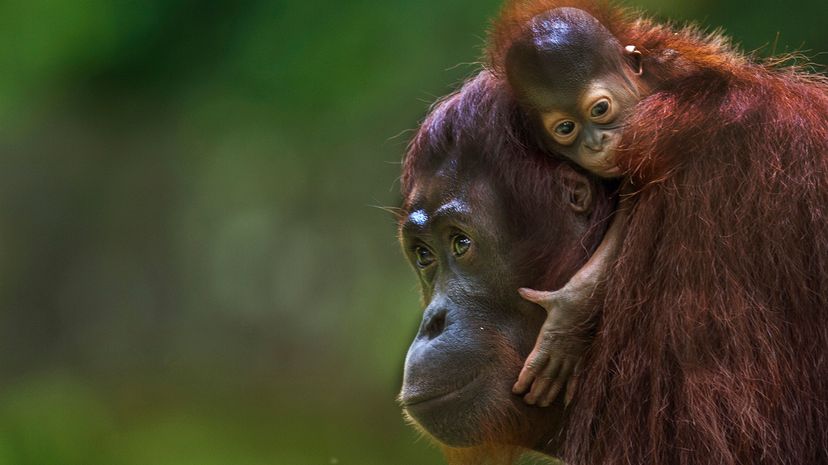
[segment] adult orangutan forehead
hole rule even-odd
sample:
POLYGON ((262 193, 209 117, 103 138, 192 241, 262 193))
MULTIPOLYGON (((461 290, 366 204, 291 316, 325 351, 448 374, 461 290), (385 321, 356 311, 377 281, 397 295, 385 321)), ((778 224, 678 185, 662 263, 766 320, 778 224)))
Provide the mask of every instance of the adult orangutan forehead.
POLYGON ((571 95, 581 90, 586 83, 598 76, 618 70, 622 53, 622 46, 597 19, 584 11, 574 8, 556 8, 536 16, 529 21, 523 34, 513 45, 507 54, 506 65, 509 81, 522 97, 528 98, 536 103, 539 97, 552 93, 560 95, 571 95))

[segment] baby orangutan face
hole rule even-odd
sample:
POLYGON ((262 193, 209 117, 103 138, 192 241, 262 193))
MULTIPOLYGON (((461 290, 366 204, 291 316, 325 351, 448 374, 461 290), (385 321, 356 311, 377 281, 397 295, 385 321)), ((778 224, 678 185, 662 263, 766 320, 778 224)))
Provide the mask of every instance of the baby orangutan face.
POLYGON ((550 151, 568 158, 598 176, 610 178, 622 175, 614 160, 625 118, 640 100, 646 90, 642 76, 641 54, 632 46, 623 47, 616 38, 594 18, 585 12, 574 8, 556 8, 530 19, 521 37, 512 44, 506 56, 506 74, 510 84, 526 109, 536 116, 550 151))
POLYGON ((579 92, 566 93, 562 92, 548 93, 539 110, 540 121, 552 150, 570 159, 580 166, 597 175, 606 178, 619 177, 622 173, 616 165, 614 156, 621 134, 625 118, 640 99, 638 88, 633 81, 622 74, 607 74, 589 81, 579 92))

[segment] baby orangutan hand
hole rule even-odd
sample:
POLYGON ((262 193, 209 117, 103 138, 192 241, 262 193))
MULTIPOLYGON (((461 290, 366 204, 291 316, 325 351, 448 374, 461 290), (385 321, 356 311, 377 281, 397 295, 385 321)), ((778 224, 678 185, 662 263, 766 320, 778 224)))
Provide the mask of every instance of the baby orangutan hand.
POLYGON ((523 298, 539 305, 547 311, 548 315, 541 329, 535 345, 528 357, 513 388, 513 393, 520 395, 525 394, 524 400, 527 404, 545 407, 551 405, 566 384, 566 393, 565 404, 568 405, 574 394, 581 368, 581 359, 587 345, 583 337, 576 333, 578 324, 576 320, 584 311, 578 307, 579 299, 569 297, 565 288, 558 291, 539 291, 521 287, 519 292, 523 298))
POLYGON ((555 291, 540 291, 524 288, 518 290, 523 298, 544 308, 548 314, 534 346, 525 363, 513 388, 513 393, 524 396, 525 403, 542 407, 549 406, 566 385, 565 405, 569 404, 574 395, 580 374, 583 354, 591 341, 589 337, 590 317, 596 302, 594 296, 601 296, 599 284, 603 281, 619 250, 629 212, 623 205, 618 208, 601 243, 585 265, 561 288, 555 291))

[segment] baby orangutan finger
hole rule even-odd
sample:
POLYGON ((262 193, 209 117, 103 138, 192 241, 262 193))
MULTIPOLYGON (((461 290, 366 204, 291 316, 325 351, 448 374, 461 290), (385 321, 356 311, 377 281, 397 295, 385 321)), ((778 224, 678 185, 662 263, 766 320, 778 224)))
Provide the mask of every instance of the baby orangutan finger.
POLYGON ((549 359, 548 353, 541 350, 537 344, 529 355, 520 373, 517 381, 514 385, 512 390, 514 394, 524 394, 529 388, 537 377, 548 363, 549 359))
POLYGON ((533 405, 542 400, 549 389, 551 384, 556 380, 560 367, 560 363, 552 361, 545 366, 543 371, 539 373, 528 394, 523 398, 528 404, 533 405))
POLYGON ((546 389, 551 381, 550 379, 537 378, 532 385, 531 391, 524 396, 524 402, 529 405, 535 405, 537 402, 541 392, 546 389))
MULTIPOLYGON (((526 394, 529 390, 528 396, 547 371, 551 369, 550 363, 550 359, 547 353, 536 348, 529 356, 526 363, 520 373, 518 381, 513 388, 513 392, 517 394, 526 394), (519 391, 515 388, 521 388, 519 391)), ((529 399, 536 399, 538 396, 530 396, 529 399)))
POLYGON ((543 407, 547 407, 556 399, 571 373, 572 373, 572 363, 567 360, 562 366, 555 380, 537 405, 543 407))

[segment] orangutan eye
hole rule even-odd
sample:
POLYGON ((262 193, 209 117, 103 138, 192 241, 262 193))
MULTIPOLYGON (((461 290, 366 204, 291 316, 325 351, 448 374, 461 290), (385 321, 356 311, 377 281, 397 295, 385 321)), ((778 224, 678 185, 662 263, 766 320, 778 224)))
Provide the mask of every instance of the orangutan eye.
POLYGON ((593 105, 590 111, 590 116, 595 118, 596 117, 600 117, 604 115, 609 111, 610 107, 610 103, 608 99, 603 99, 593 105))
POLYGON ((556 126, 554 130, 557 135, 566 136, 572 133, 575 129, 575 123, 572 121, 563 121, 556 126))
POLYGON ((471 245, 471 239, 464 235, 459 234, 452 237, 452 251, 455 256, 459 257, 465 254, 469 249, 471 245))
POLYGON ((432 264, 436 259, 432 252, 427 248, 423 246, 417 246, 414 248, 414 252, 416 259, 416 266, 422 269, 426 268, 432 264))

